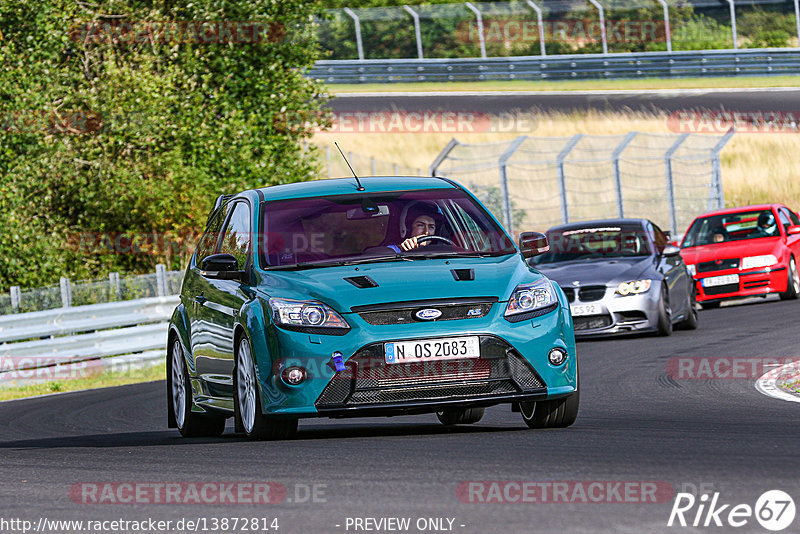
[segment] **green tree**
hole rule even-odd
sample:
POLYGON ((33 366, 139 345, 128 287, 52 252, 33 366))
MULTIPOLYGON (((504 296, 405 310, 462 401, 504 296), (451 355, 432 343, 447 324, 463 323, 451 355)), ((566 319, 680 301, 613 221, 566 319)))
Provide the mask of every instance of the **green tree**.
POLYGON ((0 195, 0 291, 11 285, 31 286, 51 283, 64 274, 78 279, 114 271, 150 271, 156 262, 167 262, 171 268, 184 268, 189 248, 173 251, 157 245, 150 254, 87 253, 77 237, 87 233, 193 235, 203 230, 208 212, 217 194, 317 177, 319 170, 313 148, 305 148, 305 141, 324 120, 322 109, 326 99, 323 88, 303 74, 321 54, 311 21, 323 11, 321 0, 225 1, 200 0, 75 2, 71 0, 1 0, 0 11, 0 195))

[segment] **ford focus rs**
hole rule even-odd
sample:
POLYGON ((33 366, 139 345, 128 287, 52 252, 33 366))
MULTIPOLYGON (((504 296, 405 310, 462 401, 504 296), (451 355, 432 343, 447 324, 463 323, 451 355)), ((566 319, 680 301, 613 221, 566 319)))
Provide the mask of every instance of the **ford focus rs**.
POLYGON ((295 432, 300 418, 435 413, 443 424, 475 423, 481 418, 485 407, 504 403, 520 413, 528 427, 565 427, 575 420, 579 406, 578 372, 572 321, 567 300, 560 288, 528 265, 524 259, 548 250, 544 234, 522 233, 518 246, 471 193, 448 179, 409 177, 328 180, 281 185, 220 197, 186 272, 180 302, 170 321, 167 364, 168 422, 185 436, 222 434, 226 418, 234 417, 235 429, 257 439, 285 438, 295 432))
POLYGON ((547 233, 551 250, 530 260, 534 266, 561 286, 567 295, 571 306, 576 336, 596 336, 643 332, 656 332, 661 335, 671 335, 673 325, 689 329, 697 329, 698 319, 692 280, 680 255, 680 248, 669 245, 666 234, 650 221, 643 219, 616 219, 575 223, 551 228, 547 233))
POLYGON ((796 299, 800 293, 800 278, 798 274, 797 261, 800 256, 800 217, 782 204, 774 204, 725 209, 702 215, 693 221, 683 240, 681 253, 696 281, 697 299, 704 308, 714 308, 727 299, 778 293, 782 299, 796 299))

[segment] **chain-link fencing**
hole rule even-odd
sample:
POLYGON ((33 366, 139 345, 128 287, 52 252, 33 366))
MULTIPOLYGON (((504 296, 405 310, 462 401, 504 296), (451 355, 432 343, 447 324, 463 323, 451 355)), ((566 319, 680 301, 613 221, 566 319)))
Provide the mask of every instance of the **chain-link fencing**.
POLYGON ((580 134, 570 137, 519 137, 513 141, 488 144, 466 144, 453 139, 429 168, 430 175, 453 178, 472 190, 511 232, 529 229, 544 230, 556 224, 586 220, 623 217, 647 218, 676 235, 685 229, 694 217, 702 212, 723 207, 724 200, 718 155, 733 134, 733 130, 722 136, 691 134, 659 134, 631 132, 626 135, 597 136, 580 134))

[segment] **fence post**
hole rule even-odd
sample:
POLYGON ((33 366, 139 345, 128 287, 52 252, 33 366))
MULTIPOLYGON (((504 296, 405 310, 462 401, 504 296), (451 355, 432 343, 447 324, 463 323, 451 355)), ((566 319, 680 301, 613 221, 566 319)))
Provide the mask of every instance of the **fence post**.
POLYGON ((685 140, 689 137, 690 133, 685 133, 680 135, 673 145, 669 148, 665 154, 665 170, 667 189, 667 197, 670 219, 671 231, 673 236, 678 235, 677 219, 674 192, 674 185, 672 171, 672 158, 675 152, 685 140))
POLYGON ((60 277, 60 287, 61 293, 62 307, 72 307, 72 298, 70 280, 65 277, 60 277))
POLYGON ((619 146, 616 147, 612 154, 612 160, 614 175, 618 215, 620 218, 624 218, 624 209, 621 176, 619 166, 619 159, 621 154, 639 132, 633 131, 628 133, 619 146))
POLYGON ((572 137, 565 147, 559 154, 556 161, 558 169, 559 186, 561 203, 561 208, 562 222, 566 224, 569 222, 569 215, 567 197, 566 181, 564 167, 564 162, 566 158, 571 151, 583 137, 583 134, 577 134, 572 137))
POLYGON ((157 292, 157 296, 162 297, 167 296, 166 271, 165 265, 161 264, 157 264, 156 267, 157 292))
POLYGON ((799 42, 798 47, 800 47, 800 0, 794 0, 794 11, 795 9, 796 22, 797 34, 799 42))
POLYGON ((109 274, 110 292, 117 300, 121 300, 121 290, 119 273, 115 272, 112 272, 109 274))
POLYGON ((671 32, 668 5, 666 0, 658 0, 663 8, 665 26, 666 44, 668 52, 672 52, 671 32))
POLYGON ((10 286, 10 295, 12 311, 15 313, 20 311, 21 305, 21 291, 19 286, 10 286))
POLYGON ((531 0, 527 0, 527 4, 537 13, 538 24, 540 44, 540 51, 542 56, 546 56, 545 37, 543 22, 542 10, 531 0))
POLYGON ((732 26, 733 48, 738 50, 738 39, 736 23, 736 18, 734 0, 727 0, 729 5, 732 26))
POLYGON ((512 218, 510 198, 507 175, 507 163, 511 156, 516 152, 519 147, 527 138, 527 136, 520 136, 515 139, 503 153, 499 159, 500 184, 502 199, 502 209, 503 223, 508 233, 513 235, 513 222, 512 218))
POLYGON ((709 210, 724 208, 724 200, 723 187, 721 177, 721 169, 719 155, 721 151, 735 133, 735 128, 732 126, 722 137, 718 143, 711 149, 712 161, 712 179, 709 192, 709 210))
POLYGON ((393 173, 395 176, 399 176, 399 168, 398 164, 394 163, 393 166, 393 173))
POLYGON ((402 8, 412 16, 414 23, 416 40, 418 56, 419 59, 424 59, 422 43, 421 38, 421 32, 420 25, 419 16, 412 8, 405 4, 402 8))
POLYGON ((466 2, 465 4, 467 8, 471 10, 476 16, 477 23, 479 35, 479 42, 481 54, 481 58, 487 58, 485 43, 484 30, 482 15, 479 9, 470 2, 466 2))
POLYGON ((433 163, 429 166, 428 172, 431 177, 435 177, 439 167, 448 156, 453 149, 461 143, 454 138, 452 138, 445 147, 436 158, 433 163))
POLYGON ((374 176, 376 175, 376 161, 374 157, 372 156, 370 156, 370 161, 371 175, 374 176))
POLYGON ((603 54, 608 54, 606 27, 605 21, 604 10, 603 6, 596 0, 589 0, 590 3, 598 9, 599 15, 599 19, 601 27, 601 36, 602 42, 603 54))
POLYGON ((360 20, 358 16, 353 10, 348 7, 344 8, 345 13, 353 19, 355 27, 357 48, 358 52, 359 60, 364 60, 365 58, 360 24, 360 20))

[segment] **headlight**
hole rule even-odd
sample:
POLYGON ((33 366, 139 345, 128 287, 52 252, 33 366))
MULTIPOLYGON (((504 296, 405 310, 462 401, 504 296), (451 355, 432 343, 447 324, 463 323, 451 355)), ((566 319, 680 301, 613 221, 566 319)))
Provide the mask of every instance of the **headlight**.
POLYGON ((696 265, 692 264, 687 264, 686 266, 687 270, 691 276, 695 276, 697 274, 696 265))
POLYGON ((553 287, 548 279, 544 278, 530 284, 523 284, 516 287, 508 303, 504 316, 507 317, 538 310, 555 304, 557 300, 553 287))
POLYGON ((633 281, 620 283, 615 292, 624 296, 643 293, 649 290, 651 285, 652 280, 646 279, 633 281))
POLYGON ((763 267, 767 267, 775 264, 779 261, 774 255, 768 254, 770 255, 762 255, 758 256, 746 257, 742 258, 741 267, 742 270, 763 267))
POLYGON ((273 320, 276 324, 285 326, 327 328, 349 328, 348 323, 335 311, 325 304, 318 301, 305 301, 277 298, 270 298, 269 303, 272 313, 273 320))

